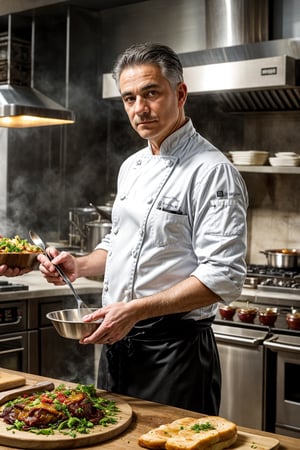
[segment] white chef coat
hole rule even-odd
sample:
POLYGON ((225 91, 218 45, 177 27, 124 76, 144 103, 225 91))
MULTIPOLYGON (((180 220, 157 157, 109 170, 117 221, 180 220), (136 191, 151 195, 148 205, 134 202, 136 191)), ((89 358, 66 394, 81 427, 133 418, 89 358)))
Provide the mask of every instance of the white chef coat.
MULTIPOLYGON (((246 272, 245 254, 246 250, 246 212, 248 204, 248 197, 245 184, 240 174, 226 156, 200 135, 195 129, 190 118, 187 123, 171 135, 162 143, 159 155, 152 155, 150 145, 130 156, 122 165, 119 173, 116 199, 112 211, 112 231, 96 248, 106 249, 108 253, 103 286, 102 306, 118 301, 126 301, 147 296, 164 290, 192 275, 196 277, 226 302, 234 300, 240 295, 246 272)), ((217 304, 188 312, 183 318, 201 319, 215 315, 217 304)))

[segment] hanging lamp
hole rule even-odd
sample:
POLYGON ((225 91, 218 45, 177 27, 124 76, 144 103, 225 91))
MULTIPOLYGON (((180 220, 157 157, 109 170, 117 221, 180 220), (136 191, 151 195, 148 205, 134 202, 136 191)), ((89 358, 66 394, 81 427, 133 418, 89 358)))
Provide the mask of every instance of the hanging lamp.
POLYGON ((75 117, 74 112, 62 106, 46 96, 38 90, 34 88, 34 54, 35 32, 35 22, 32 18, 31 55, 31 67, 29 81, 25 75, 24 82, 20 81, 17 86, 14 82, 14 78, 12 72, 12 57, 13 45, 11 25, 11 15, 9 15, 8 22, 7 51, 7 79, 5 83, 0 85, 0 127, 22 128, 70 124, 75 122, 75 117))

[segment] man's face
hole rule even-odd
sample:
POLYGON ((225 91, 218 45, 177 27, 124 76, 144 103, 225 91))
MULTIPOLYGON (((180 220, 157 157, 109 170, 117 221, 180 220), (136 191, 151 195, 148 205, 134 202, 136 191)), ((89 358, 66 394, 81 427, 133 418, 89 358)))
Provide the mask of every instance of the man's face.
POLYGON ((154 152, 158 151, 160 145, 164 139, 183 124, 185 120, 184 111, 184 104, 186 100, 187 91, 184 83, 179 83, 175 89, 171 87, 170 83, 162 74, 160 68, 155 65, 149 64, 131 66, 123 70, 120 77, 120 90, 125 109, 127 113, 132 126, 142 138, 150 140, 154 152))

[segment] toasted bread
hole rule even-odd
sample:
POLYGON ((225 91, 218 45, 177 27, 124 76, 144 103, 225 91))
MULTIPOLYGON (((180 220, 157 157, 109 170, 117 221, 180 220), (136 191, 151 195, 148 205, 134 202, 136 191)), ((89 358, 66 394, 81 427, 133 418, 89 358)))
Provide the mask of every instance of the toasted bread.
POLYGON ((168 424, 161 425, 161 426, 151 430, 139 438, 138 442, 140 446, 150 449, 163 450, 222 450, 231 446, 237 440, 237 428, 235 424, 219 416, 204 416, 200 418, 194 418, 188 417, 176 420, 168 424))

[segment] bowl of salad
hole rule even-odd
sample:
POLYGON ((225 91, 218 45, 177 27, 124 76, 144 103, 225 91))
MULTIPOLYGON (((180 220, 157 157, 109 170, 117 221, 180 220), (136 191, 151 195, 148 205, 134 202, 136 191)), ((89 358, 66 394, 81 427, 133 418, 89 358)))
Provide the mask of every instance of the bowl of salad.
POLYGON ((14 238, 4 237, 0 235, 0 265, 6 265, 12 268, 17 267, 21 269, 33 269, 38 265, 37 258, 38 254, 42 252, 40 248, 28 242, 28 240, 20 238, 17 234, 14 238))

